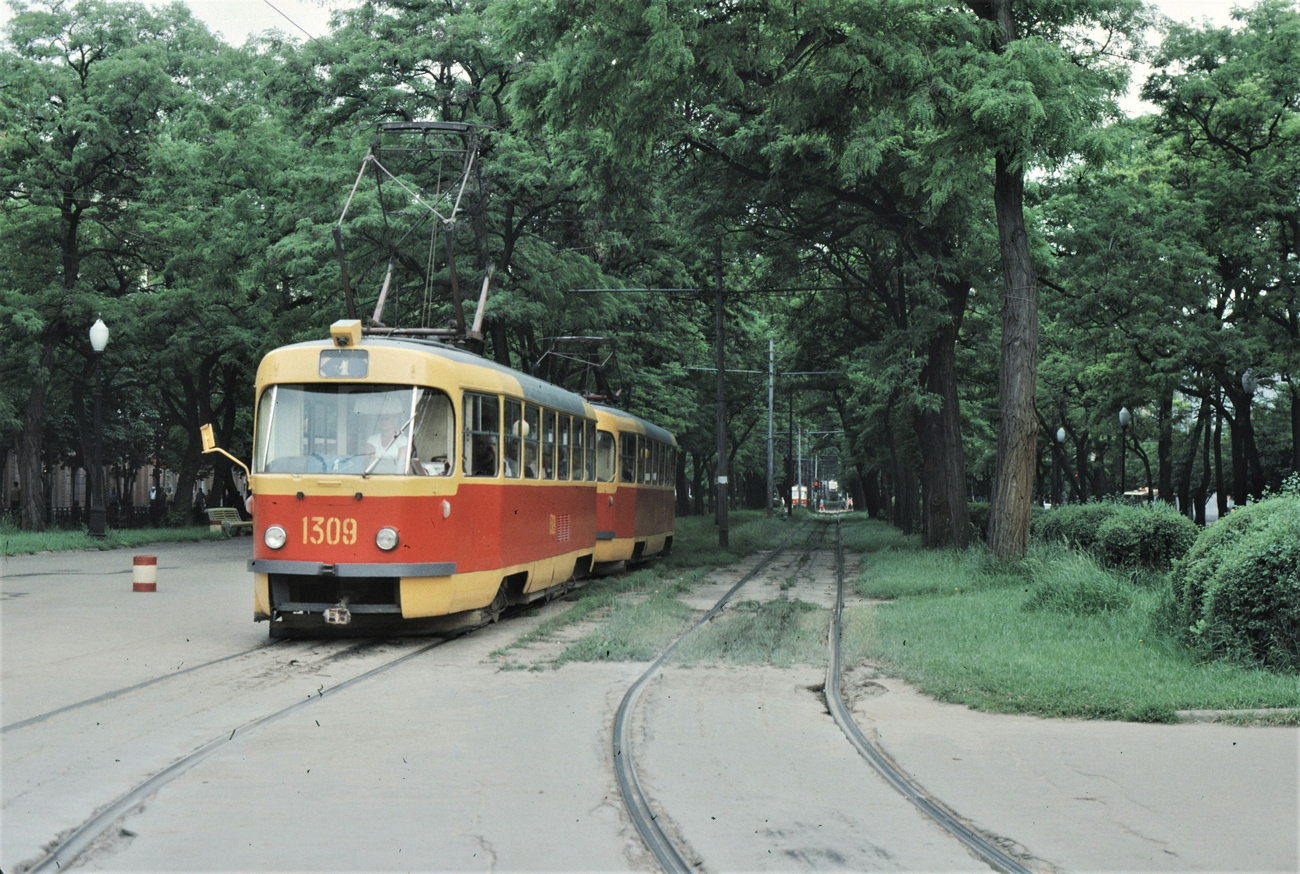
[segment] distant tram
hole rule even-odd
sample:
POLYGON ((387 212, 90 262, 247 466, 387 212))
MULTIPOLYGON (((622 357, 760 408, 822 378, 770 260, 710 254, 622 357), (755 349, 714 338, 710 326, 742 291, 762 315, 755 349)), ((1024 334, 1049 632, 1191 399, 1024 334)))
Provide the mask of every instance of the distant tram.
POLYGON ((568 391, 460 349, 428 339, 363 337, 359 320, 334 323, 330 341, 300 343, 271 351, 258 367, 250 507, 254 522, 254 620, 269 622, 271 637, 349 626, 352 632, 382 629, 454 629, 494 620, 505 607, 555 595, 586 574, 671 550, 674 530, 674 480, 678 444, 667 431, 627 412, 593 404, 568 391))
POLYGON ((794 485, 791 489, 791 496, 792 506, 807 506, 808 492, 808 487, 803 485, 794 485))

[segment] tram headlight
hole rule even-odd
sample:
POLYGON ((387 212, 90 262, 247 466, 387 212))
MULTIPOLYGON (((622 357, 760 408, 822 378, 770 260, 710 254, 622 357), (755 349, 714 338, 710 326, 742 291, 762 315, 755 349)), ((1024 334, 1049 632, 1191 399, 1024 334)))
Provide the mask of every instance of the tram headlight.
POLYGON ((388 526, 380 528, 376 535, 376 544, 381 550, 390 551, 396 548, 399 542, 399 535, 396 529, 388 526))
POLYGON ((264 533, 264 542, 269 548, 278 550, 284 546, 287 540, 287 535, 286 531, 283 527, 276 525, 272 525, 267 527, 264 533))

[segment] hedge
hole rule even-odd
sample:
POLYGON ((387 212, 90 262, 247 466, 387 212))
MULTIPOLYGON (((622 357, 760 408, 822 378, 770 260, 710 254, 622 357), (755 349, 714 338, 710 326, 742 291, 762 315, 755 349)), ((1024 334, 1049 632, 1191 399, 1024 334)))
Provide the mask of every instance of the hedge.
POLYGON ((1287 494, 1240 508, 1205 531, 1183 559, 1176 563, 1172 577, 1179 637, 1205 656, 1227 658, 1284 670, 1300 670, 1300 497, 1287 494))

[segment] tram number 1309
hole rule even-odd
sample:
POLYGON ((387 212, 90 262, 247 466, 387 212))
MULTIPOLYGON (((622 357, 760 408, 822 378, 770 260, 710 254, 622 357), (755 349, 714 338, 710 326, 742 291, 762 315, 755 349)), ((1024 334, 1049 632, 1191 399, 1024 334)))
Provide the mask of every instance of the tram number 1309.
POLYGON ((314 516, 302 518, 303 543, 314 545, 326 544, 333 545, 351 545, 356 543, 358 526, 356 519, 352 518, 314 516))

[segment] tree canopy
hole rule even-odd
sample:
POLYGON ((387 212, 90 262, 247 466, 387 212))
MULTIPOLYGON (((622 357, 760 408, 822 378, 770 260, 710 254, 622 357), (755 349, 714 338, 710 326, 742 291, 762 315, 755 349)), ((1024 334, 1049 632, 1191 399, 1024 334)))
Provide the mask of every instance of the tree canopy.
MULTIPOLYGON (((272 31, 236 48, 222 43, 184 8, 98 0, 9 1, 13 14, 0 39, 0 320, 10 341, 0 352, 0 462, 16 454, 23 482, 38 483, 51 463, 90 470, 89 385, 102 379, 108 421, 104 463, 122 477, 154 462, 178 471, 181 495, 214 463, 199 451, 199 425, 213 421, 224 446, 248 454, 254 367, 269 348, 322 333, 346 308, 332 233, 347 202, 345 260, 361 309, 373 308, 388 264, 395 265, 384 317, 409 325, 443 326, 451 316, 453 265, 463 287, 491 273, 484 354, 549 379, 565 375, 546 351, 552 337, 601 334, 617 347, 625 405, 674 431, 682 447, 678 508, 698 512, 715 498, 714 292, 723 287, 728 465, 734 502, 766 505, 768 341, 774 348, 776 490, 788 498, 804 452, 864 508, 942 547, 971 541, 970 500, 991 502, 989 544, 1002 557, 1023 553, 1031 503, 1112 495, 1125 482, 1195 512, 1211 492, 1245 501, 1300 467, 1300 117, 1300 13, 1289 0, 1261 0, 1224 28, 1164 23, 1148 49, 1154 14, 1135 0, 696 3, 679 0, 371 0, 337 13, 330 34, 300 44, 272 31), (356 174, 381 122, 466 123, 480 146, 459 220, 446 228, 411 206, 407 191, 445 185, 443 163, 393 160, 394 177, 356 174), (1116 109, 1136 59, 1152 64, 1141 94, 1156 111, 1130 120, 1116 109), (101 362, 89 349, 85 330, 101 314, 114 333, 101 362)), ((21 525, 48 524, 44 488, 24 488, 21 525)), ((216 462, 221 490, 233 488, 226 465, 216 462)))

